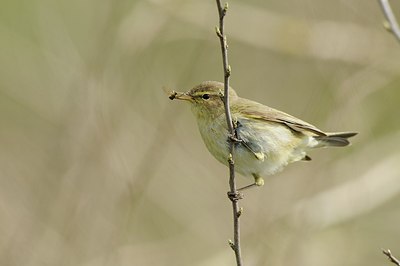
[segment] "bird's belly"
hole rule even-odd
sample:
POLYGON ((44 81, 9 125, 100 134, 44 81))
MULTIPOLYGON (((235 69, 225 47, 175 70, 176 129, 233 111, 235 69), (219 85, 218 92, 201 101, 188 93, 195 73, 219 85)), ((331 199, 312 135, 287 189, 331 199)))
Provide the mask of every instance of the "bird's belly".
MULTIPOLYGON (((289 163, 300 160, 304 157, 305 153, 301 146, 303 141, 299 138, 294 136, 290 129, 272 123, 266 126, 265 123, 259 128, 253 124, 251 129, 247 128, 239 128, 238 131, 240 139, 244 140, 247 144, 239 143, 235 144, 234 160, 235 164, 235 170, 246 177, 255 174, 262 176, 270 175, 280 171, 289 163)), ((208 127, 203 127, 200 131, 206 146, 210 152, 217 160, 226 165, 228 164, 229 148, 227 137, 227 129, 222 125, 216 126, 215 124, 208 127)), ((247 127, 244 122, 242 127, 247 127)))

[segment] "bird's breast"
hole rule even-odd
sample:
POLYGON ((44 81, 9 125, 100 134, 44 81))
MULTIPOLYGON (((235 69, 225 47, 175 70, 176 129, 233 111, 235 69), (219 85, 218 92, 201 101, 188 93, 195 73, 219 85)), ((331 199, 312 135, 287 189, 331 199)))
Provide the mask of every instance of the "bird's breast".
POLYGON ((229 150, 229 145, 227 139, 228 133, 225 119, 216 119, 211 121, 209 120, 198 120, 198 125, 200 133, 205 144, 210 153, 219 161, 226 164, 228 158, 229 150))

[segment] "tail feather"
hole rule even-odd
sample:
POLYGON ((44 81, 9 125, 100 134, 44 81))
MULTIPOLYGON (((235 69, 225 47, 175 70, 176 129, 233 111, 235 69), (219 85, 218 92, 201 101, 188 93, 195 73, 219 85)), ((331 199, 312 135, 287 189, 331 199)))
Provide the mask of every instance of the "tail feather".
POLYGON ((350 144, 348 138, 352 137, 358 134, 359 133, 351 132, 341 132, 339 133, 329 133, 328 132, 326 136, 316 136, 315 138, 318 142, 317 148, 318 147, 323 147, 328 146, 337 147, 341 147, 346 146, 350 144))

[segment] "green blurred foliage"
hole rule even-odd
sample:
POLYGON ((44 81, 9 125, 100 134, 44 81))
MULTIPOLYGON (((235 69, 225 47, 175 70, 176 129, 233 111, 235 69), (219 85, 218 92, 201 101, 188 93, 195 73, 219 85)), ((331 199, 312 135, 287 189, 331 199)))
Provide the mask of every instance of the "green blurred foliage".
MULTIPOLYGON (((217 23, 217 10, 214 1, 151 0, 147 1, 98 1, 2 0, 0 11, 0 191, 0 265, 234 265, 234 256, 227 243, 232 236, 231 208, 226 193, 228 186, 228 170, 213 159, 205 149, 188 106, 168 99, 161 87, 186 91, 203 80, 222 80, 222 66, 219 44, 213 28, 217 23)), ((259 101, 297 116, 327 131, 353 130, 361 132, 347 149, 317 150, 311 153, 312 162, 292 164, 283 172, 267 179, 265 186, 245 193, 242 223, 243 254, 246 265, 389 265, 379 248, 389 248, 400 256, 398 223, 400 194, 400 108, 400 46, 382 26, 382 16, 378 3, 359 0, 229 1, 230 8, 226 21, 231 65, 233 70, 231 84, 241 96, 259 101)), ((240 186, 252 181, 238 176, 240 186)))

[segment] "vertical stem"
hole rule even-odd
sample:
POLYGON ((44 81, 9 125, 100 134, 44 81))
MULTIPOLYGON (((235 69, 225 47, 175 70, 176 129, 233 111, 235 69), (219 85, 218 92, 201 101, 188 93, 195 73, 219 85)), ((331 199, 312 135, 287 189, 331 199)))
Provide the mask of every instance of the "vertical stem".
POLYGON ((239 201, 240 197, 236 187, 234 167, 234 153, 235 149, 234 140, 237 136, 234 127, 230 110, 229 97, 229 85, 231 70, 230 66, 228 63, 228 48, 226 34, 225 36, 224 20, 228 7, 227 2, 223 8, 220 0, 216 0, 219 16, 219 27, 217 27, 216 31, 220 41, 223 62, 224 78, 224 102, 225 112, 228 130, 229 154, 231 155, 227 158, 229 165, 229 182, 230 188, 229 195, 232 203, 233 215, 234 239, 233 243, 230 243, 232 249, 234 250, 236 259, 237 266, 241 266, 242 264, 240 241, 240 223, 239 219, 240 213, 238 201, 239 201))
POLYGON ((389 0, 379 0, 383 13, 385 16, 387 20, 389 30, 393 33, 397 40, 400 42, 400 28, 398 24, 397 20, 394 14, 390 5, 389 0))

